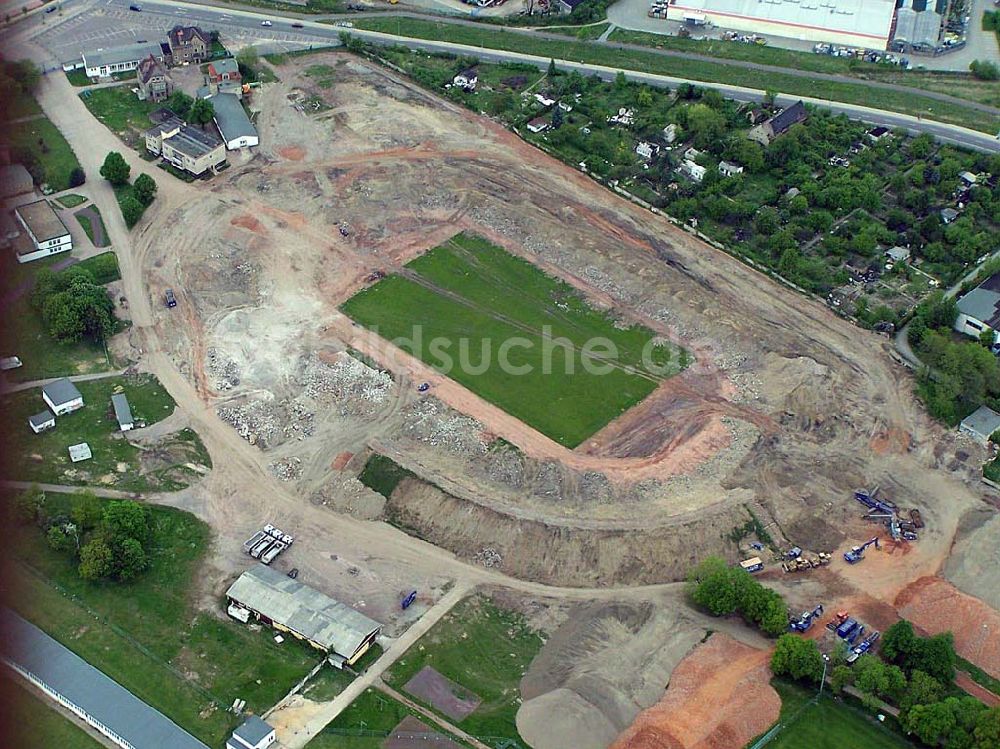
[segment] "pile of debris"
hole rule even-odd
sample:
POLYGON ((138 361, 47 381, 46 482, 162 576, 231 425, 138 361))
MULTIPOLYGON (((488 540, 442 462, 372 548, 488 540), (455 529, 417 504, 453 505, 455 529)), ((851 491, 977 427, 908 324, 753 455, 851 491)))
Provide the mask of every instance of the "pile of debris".
POLYGON ((302 473, 302 467, 301 460, 297 457, 288 457, 272 462, 269 466, 270 473, 281 481, 288 481, 295 480, 301 477, 302 473))
POLYGON ((315 430, 315 414, 308 407, 296 400, 289 403, 288 410, 289 416, 286 424, 283 428, 284 435, 289 438, 294 437, 300 441, 308 437, 312 436, 315 430))
POLYGON ((216 348, 212 347, 207 350, 207 369, 209 374, 215 378, 214 388, 218 391, 224 391, 232 389, 240 384, 240 368, 238 363, 231 359, 223 359, 216 348))
POLYGON ((333 364, 328 364, 313 356, 307 360, 300 381, 306 395, 322 402, 334 400, 341 404, 343 413, 363 413, 370 410, 365 404, 376 405, 386 402, 393 395, 394 385, 392 377, 386 372, 370 367, 347 354, 341 354, 333 364))
POLYGON ((414 403, 408 410, 404 424, 404 430, 407 435, 435 447, 439 446, 447 448, 452 453, 471 455, 481 455, 487 451, 487 444, 483 437, 484 426, 474 419, 449 408, 435 398, 424 398, 414 403))
POLYGON ((487 568, 497 568, 501 566, 503 561, 502 556, 494 547, 485 547, 477 552, 474 558, 477 563, 487 568))
POLYGON ((245 402, 241 404, 220 406, 217 410, 217 414, 220 418, 233 426, 241 436, 251 444, 266 448, 275 445, 275 439, 282 431, 281 426, 284 422, 272 404, 259 400, 245 402))

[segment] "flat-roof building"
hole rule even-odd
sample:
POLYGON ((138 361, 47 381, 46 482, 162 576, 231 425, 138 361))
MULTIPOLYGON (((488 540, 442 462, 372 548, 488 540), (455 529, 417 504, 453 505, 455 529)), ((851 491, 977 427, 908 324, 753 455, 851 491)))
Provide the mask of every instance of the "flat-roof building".
POLYGON ((44 199, 16 207, 14 211, 15 217, 30 241, 15 245, 18 263, 25 263, 58 253, 71 251, 73 247, 70 232, 47 200, 44 199))
POLYGON ((233 608, 249 612, 263 622, 308 642, 314 647, 330 654, 335 665, 354 664, 371 646, 380 632, 382 625, 350 607, 263 564, 258 564, 243 573, 227 591, 231 614, 243 621, 249 618, 235 615, 233 608))
POLYGON ((895 0, 673 0, 667 7, 668 20, 702 25, 711 23, 719 27, 807 41, 824 42, 875 49, 885 49, 889 43, 895 8, 895 0))
POLYGON ((986 406, 980 406, 976 411, 967 417, 960 423, 959 431, 969 435, 982 444, 987 444, 991 436, 1000 429, 1000 415, 986 406))
POLYGON ((198 176, 210 170, 215 169, 226 161, 226 151, 224 143, 212 133, 187 124, 174 115, 144 132, 144 137, 148 151, 165 159, 178 168, 198 176))
POLYGON ((143 42, 109 48, 102 48, 82 53, 82 61, 88 78, 108 77, 116 73, 133 71, 137 69, 141 61, 151 56, 157 61, 162 63, 164 59, 164 52, 160 44, 143 42))
POLYGON ((8 666, 123 749, 140 749, 156 747, 175 749, 208 749, 205 745, 97 669, 66 648, 37 627, 9 610, 0 611, 0 623, 4 637, 1 645, 3 660, 8 666))
POLYGON ((1000 341, 1000 305, 1000 272, 987 279, 977 287, 961 297, 957 302, 958 313, 954 325, 955 330, 975 338, 980 338, 985 330, 994 330, 994 342, 1000 341))

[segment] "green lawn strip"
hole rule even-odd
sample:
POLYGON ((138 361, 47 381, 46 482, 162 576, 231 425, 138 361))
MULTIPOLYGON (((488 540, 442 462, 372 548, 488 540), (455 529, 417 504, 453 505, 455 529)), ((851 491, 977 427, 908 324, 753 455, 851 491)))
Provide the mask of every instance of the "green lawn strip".
POLYGON ((922 96, 917 91, 897 91, 871 87, 861 83, 840 82, 773 72, 763 74, 757 70, 695 59, 669 57, 639 50, 619 49, 586 41, 533 38, 529 35, 500 28, 480 28, 444 22, 404 19, 402 25, 394 18, 358 18, 353 23, 359 28, 421 39, 444 40, 455 43, 534 55, 545 58, 555 58, 676 77, 704 83, 722 83, 758 89, 764 88, 788 95, 799 95, 910 114, 932 114, 934 119, 992 133, 996 130, 996 115, 922 96))
MULTIPOLYGON (((853 704, 835 698, 827 691, 816 704, 807 706, 799 713, 800 709, 815 695, 815 691, 796 684, 777 679, 771 682, 782 698, 781 721, 794 720, 783 728, 767 745, 768 749, 843 749, 847 747, 863 747, 867 749, 913 749, 914 745, 853 704)), ((886 715, 886 722, 894 721, 893 717, 886 715)))
POLYGON ((61 749, 102 749, 103 745, 84 731, 76 721, 57 711, 55 704, 34 687, 5 673, 0 680, 0 687, 4 696, 0 703, 0 723, 4 728, 4 744, 7 749, 36 749, 40 747, 57 747, 61 749))
POLYGON ((365 485, 388 499, 398 484, 404 479, 415 475, 403 468, 388 457, 375 453, 370 456, 358 478, 365 485))
POLYGON ((73 266, 74 267, 89 271, 93 276, 97 284, 104 285, 121 279, 120 271, 116 254, 110 251, 83 260, 73 266))
POLYGON ((25 164, 37 182, 43 182, 56 192, 70 188, 70 177, 73 170, 80 167, 76 156, 65 138, 47 117, 40 116, 5 128, 0 141, 10 145, 14 160, 25 164))
POLYGON ((95 239, 92 224, 88 215, 83 213, 79 213, 74 215, 85 232, 92 244, 95 244, 95 239))
POLYGON ((89 199, 84 196, 76 194, 70 194, 56 198, 59 203, 65 208, 69 209, 74 208, 85 203, 89 199))
POLYGON ((430 666, 447 678, 476 694, 481 700, 480 705, 463 720, 455 722, 456 726, 475 736, 509 738, 521 741, 515 723, 515 717, 520 704, 519 684, 530 663, 542 647, 543 641, 539 633, 530 628, 522 615, 496 606, 488 597, 476 595, 463 600, 401 657, 384 676, 386 682, 403 692, 406 682, 425 666, 430 666))
MULTIPOLYGON (((15 557, 27 563, 21 572, 32 594, 14 596, 16 609, 79 655, 213 747, 219 745, 238 719, 224 710, 237 698, 247 700, 247 709, 259 713, 274 704, 323 657, 318 652, 290 637, 278 646, 268 628, 257 631, 211 613, 191 610, 192 591, 210 541, 210 527, 189 513, 151 505, 154 533, 149 552, 150 568, 132 583, 89 583, 79 578, 73 560, 50 549, 37 529, 28 526, 15 535, 15 557)), ((68 513, 73 500, 70 495, 46 495, 46 506, 51 514, 68 513)))
POLYGON ((407 271, 417 277, 390 276, 348 300, 341 308, 350 317, 439 369, 474 392, 562 444, 574 447, 646 396, 657 387, 660 376, 642 372, 644 349, 648 347, 654 364, 668 363, 663 376, 674 374, 686 365, 685 352, 653 344, 654 334, 643 326, 619 327, 608 314, 594 310, 574 288, 475 236, 460 235, 407 265, 407 271), (592 343, 599 339, 617 348, 613 366, 599 356, 605 349, 592 343), (524 343, 504 349, 510 367, 498 365, 501 347, 515 340, 524 343), (586 367, 606 369, 603 373, 587 371, 586 367))
POLYGON ((385 738, 403 719, 409 716, 415 717, 435 731, 450 738, 460 746, 468 746, 465 742, 449 734, 427 718, 384 693, 373 688, 368 688, 306 745, 306 749, 382 749, 385 738))
MULTIPOLYGON (((99 248, 109 246, 108 235, 99 210, 96 205, 91 205, 74 214, 83 229, 94 246, 99 248), (95 237, 95 225, 92 218, 96 218, 97 224, 100 230, 100 238, 95 237)), ((110 281, 98 281, 98 283, 106 283, 121 277, 117 273, 117 261, 115 261, 115 269, 116 277, 108 279, 110 281)))
POLYGON ((116 134, 121 135, 131 130, 142 131, 153 126, 148 114, 164 106, 161 102, 140 101, 127 85, 98 89, 91 89, 81 93, 81 97, 90 112, 116 134))
POLYGON ((995 694, 1000 695, 1000 681, 984 671, 974 664, 958 656, 957 661, 957 666, 959 669, 967 672, 973 681, 995 694))
POLYGON ((585 40, 596 40, 612 25, 608 22, 600 22, 602 23, 590 24, 583 26, 565 26, 541 27, 539 30, 585 40))
MULTIPOLYGON (((135 420, 150 425, 168 416, 174 408, 174 401, 152 375, 112 377, 76 384, 84 399, 85 407, 73 413, 57 417, 56 427, 37 435, 30 432, 27 423, 28 417, 46 408, 39 387, 15 393, 5 398, 4 403, 9 422, 22 438, 13 443, 3 459, 5 477, 19 480, 76 485, 103 484, 115 488, 138 491, 178 488, 173 481, 168 487, 160 487, 159 477, 140 473, 141 450, 120 436, 111 405, 111 397, 117 386, 123 386, 135 420), (77 464, 70 463, 67 447, 83 442, 89 443, 93 458, 77 464)), ((178 463, 190 462, 197 450, 186 445, 179 450, 178 463)))

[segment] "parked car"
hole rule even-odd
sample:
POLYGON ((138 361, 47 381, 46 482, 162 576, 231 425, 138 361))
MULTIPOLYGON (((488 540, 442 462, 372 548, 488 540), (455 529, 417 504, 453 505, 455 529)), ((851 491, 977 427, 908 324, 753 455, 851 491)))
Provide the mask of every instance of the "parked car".
POLYGON ((265 20, 261 22, 261 26, 266 27, 270 27, 274 24, 269 20, 265 20))
POLYGON ((48 14, 52 13, 59 9, 57 5, 53 5, 46 8, 45 13, 48 14))
POLYGON ((292 579, 296 579, 298 575, 299 571, 298 568, 292 568, 287 574, 288 577, 292 579))
POLYGON ((299 29, 303 28, 303 24, 299 22, 295 22, 291 24, 292 28, 296 28, 299 29))
POLYGON ((141 12, 142 9, 140 5, 136 4, 132 4, 129 6, 129 10, 132 11, 137 12, 141 12))
POLYGON ((165 303, 168 308, 172 308, 177 306, 177 302, 174 293, 171 289, 167 289, 165 293, 165 303))

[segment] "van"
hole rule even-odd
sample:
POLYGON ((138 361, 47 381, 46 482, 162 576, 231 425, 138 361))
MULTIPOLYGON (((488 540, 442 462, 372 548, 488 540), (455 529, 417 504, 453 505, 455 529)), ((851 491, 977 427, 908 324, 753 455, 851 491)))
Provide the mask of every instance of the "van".
POLYGON ((171 289, 167 289, 165 293, 165 303, 168 308, 172 308, 177 306, 177 302, 174 293, 171 289))

